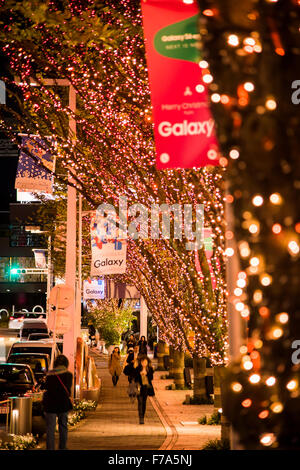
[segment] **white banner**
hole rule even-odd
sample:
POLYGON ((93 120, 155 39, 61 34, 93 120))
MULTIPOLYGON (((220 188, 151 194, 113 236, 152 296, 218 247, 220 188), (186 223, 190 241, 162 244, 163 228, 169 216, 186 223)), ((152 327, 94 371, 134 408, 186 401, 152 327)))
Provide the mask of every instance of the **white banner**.
POLYGON ((91 276, 101 276, 107 274, 122 274, 126 272, 126 263, 127 241, 123 239, 116 238, 114 229, 107 217, 103 217, 97 213, 91 217, 91 247, 92 253, 91 276))
POLYGON ((84 300, 90 300, 94 299, 95 300, 104 299, 105 297, 105 281, 103 280, 85 280, 83 286, 83 296, 84 300))
POLYGON ((47 268, 46 255, 46 250, 40 249, 34 249, 35 265, 36 268, 45 269, 47 268))

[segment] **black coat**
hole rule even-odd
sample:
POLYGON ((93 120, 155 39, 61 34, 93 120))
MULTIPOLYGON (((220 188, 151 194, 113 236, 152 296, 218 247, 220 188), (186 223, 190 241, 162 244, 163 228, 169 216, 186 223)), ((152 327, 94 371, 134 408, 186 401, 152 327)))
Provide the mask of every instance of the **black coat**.
POLYGON ((71 391, 73 379, 73 374, 66 369, 60 368, 49 372, 46 377, 45 388, 45 392, 43 398, 43 406, 45 412, 54 413, 59 413, 66 412, 72 409, 72 404, 70 398, 71 391), (63 382, 64 386, 61 384, 60 380, 63 382), (63 387, 65 386, 67 390, 63 387))
MULTIPOLYGON (((142 369, 142 366, 139 366, 134 369, 135 373, 134 378, 135 382, 141 384, 139 385, 143 386, 142 381, 141 373, 140 373, 142 369)), ((150 385, 152 385, 153 375, 154 375, 154 371, 152 367, 149 367, 148 369, 147 376, 149 384, 150 385)))
POLYGON ((138 343, 139 349, 139 354, 142 354, 147 355, 147 341, 144 341, 144 342, 140 340, 138 343))

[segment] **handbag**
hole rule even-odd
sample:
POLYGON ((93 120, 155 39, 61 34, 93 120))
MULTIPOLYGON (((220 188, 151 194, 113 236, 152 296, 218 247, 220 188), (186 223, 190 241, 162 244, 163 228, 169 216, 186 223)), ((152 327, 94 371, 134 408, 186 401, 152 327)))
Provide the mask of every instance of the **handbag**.
POLYGON ((134 397, 136 396, 138 392, 138 388, 136 383, 135 382, 131 382, 128 387, 128 394, 129 396, 134 397))
POLYGON ((151 397, 151 396, 155 396, 155 393, 154 388, 152 384, 148 384, 150 385, 147 385, 147 395, 151 397))

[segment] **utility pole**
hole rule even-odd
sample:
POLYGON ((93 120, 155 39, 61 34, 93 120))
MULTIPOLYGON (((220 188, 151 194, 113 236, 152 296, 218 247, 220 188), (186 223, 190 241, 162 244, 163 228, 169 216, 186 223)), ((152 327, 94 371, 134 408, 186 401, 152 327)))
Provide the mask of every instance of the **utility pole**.
MULTIPOLYGON (((77 190, 68 183, 67 198, 67 223, 66 246, 66 256, 65 279, 66 285, 72 288, 76 294, 76 302, 81 304, 81 288, 80 293, 76 281, 77 241, 76 239, 77 227, 77 190)), ((67 310, 73 320, 71 330, 64 335, 63 350, 64 354, 69 358, 69 369, 73 374, 75 369, 75 357, 77 336, 79 335, 81 318, 78 314, 80 309, 75 307, 75 300, 67 310)), ((65 86, 69 87, 69 108, 72 112, 73 116, 69 117, 69 136, 74 142, 76 138, 76 121, 74 117, 76 110, 76 91, 68 79, 43 79, 41 85, 48 86, 65 86)), ((41 84, 31 79, 31 86, 38 86, 41 84)), ((69 172, 68 181, 74 184, 74 180, 69 172)), ((15 81, 20 84, 20 80, 16 78, 15 81)))

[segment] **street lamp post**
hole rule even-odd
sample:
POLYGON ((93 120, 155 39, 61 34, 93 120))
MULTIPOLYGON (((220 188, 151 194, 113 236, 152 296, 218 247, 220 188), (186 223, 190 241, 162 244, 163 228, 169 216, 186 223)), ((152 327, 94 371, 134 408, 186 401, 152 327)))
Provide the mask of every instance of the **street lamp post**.
MULTIPOLYGON (((75 301, 67 310, 73 320, 70 331, 64 334, 63 350, 64 354, 69 358, 69 369, 74 375, 75 365, 76 341, 80 328, 80 316, 78 319, 78 309, 75 304, 79 302, 78 296, 81 302, 81 295, 76 288, 76 272, 77 242, 76 238, 77 230, 76 224, 77 214, 77 193, 75 188, 69 184, 67 192, 67 222, 66 247, 65 284, 73 288, 75 294, 75 301)), ((76 139, 76 122, 74 116, 76 109, 76 91, 68 79, 46 79, 42 83, 49 86, 69 86, 69 107, 73 115, 69 119, 69 135, 72 139, 76 139)), ((75 183, 70 173, 68 179, 70 183, 75 183)))
MULTIPOLYGON (((78 286, 76 283, 76 274, 77 242, 76 238, 77 230, 76 224, 77 214, 77 192, 75 187, 68 183, 67 198, 67 220, 66 251, 65 281, 68 286, 72 287, 76 294, 74 303, 68 308, 68 312, 73 319, 72 326, 69 332, 64 335, 63 353, 68 357, 70 366, 69 367, 71 372, 74 373, 74 369, 76 344, 76 339, 80 332, 80 324, 81 318, 79 313, 80 311, 78 305, 81 305, 81 284, 81 258, 79 263, 80 269, 78 286)), ((76 91, 68 79, 43 79, 42 84, 46 86, 69 86, 69 107, 73 114, 69 119, 69 135, 74 141, 76 137, 76 121, 74 117, 76 109, 76 91)), ((70 184, 75 182, 69 172, 68 180, 70 184)), ((31 85, 36 86, 40 86, 35 80, 31 80, 31 85)), ((16 77, 15 82, 21 84, 20 80, 16 77)), ((81 257, 81 247, 78 254, 81 257)))

